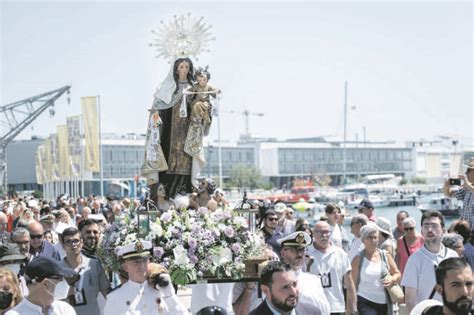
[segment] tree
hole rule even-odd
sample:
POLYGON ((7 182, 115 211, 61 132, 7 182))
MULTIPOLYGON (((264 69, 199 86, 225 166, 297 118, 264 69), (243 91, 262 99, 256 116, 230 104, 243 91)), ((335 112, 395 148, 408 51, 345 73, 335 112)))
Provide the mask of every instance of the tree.
POLYGON ((261 179, 261 174, 259 170, 252 166, 239 164, 233 166, 230 172, 230 181, 233 186, 240 187, 248 187, 252 189, 259 187, 261 179))

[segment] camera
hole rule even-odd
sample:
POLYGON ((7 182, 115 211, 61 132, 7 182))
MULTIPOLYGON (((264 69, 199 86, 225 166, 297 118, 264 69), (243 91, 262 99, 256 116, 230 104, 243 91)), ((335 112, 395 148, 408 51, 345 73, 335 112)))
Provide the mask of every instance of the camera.
POLYGON ((450 178, 449 180, 449 184, 452 185, 457 185, 457 186, 461 185, 461 179, 457 178, 450 178))
POLYGON ((160 273, 158 274, 153 276, 153 277, 151 280, 153 286, 166 287, 170 284, 169 277, 164 276, 168 274, 164 273, 160 273))

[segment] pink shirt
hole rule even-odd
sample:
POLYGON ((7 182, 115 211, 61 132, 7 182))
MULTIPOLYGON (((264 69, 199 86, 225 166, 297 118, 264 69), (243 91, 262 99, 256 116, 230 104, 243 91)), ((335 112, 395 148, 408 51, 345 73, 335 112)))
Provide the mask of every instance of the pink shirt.
MULTIPOLYGON (((409 256, 407 252, 407 250, 403 240, 404 240, 404 235, 397 240, 397 251, 399 259, 399 268, 402 275, 407 261, 409 256)), ((410 255, 412 254, 419 249, 424 246, 424 240, 422 236, 418 234, 416 241, 410 246, 407 241, 407 244, 410 255)))

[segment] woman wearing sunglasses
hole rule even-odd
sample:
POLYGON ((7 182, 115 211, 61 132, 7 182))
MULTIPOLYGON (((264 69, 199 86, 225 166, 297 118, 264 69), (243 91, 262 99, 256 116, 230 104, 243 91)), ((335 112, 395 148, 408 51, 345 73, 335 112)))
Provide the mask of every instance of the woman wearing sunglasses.
POLYGON ((404 219, 402 223, 404 231, 404 236, 403 236, 397 240, 396 255, 395 260, 397 264, 402 275, 407 261, 409 256, 423 246, 424 242, 423 236, 416 231, 416 221, 411 217, 407 217, 409 218, 404 219))

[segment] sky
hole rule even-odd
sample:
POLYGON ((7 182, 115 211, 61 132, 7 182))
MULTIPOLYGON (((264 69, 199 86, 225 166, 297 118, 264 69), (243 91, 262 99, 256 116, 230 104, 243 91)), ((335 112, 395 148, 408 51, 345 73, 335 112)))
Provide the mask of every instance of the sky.
MULTIPOLYGON (((208 66, 212 75, 209 83, 221 89, 220 109, 221 137, 223 143, 236 141, 245 131, 244 109, 264 116, 249 115, 251 135, 281 139, 324 136, 334 140, 343 140, 344 84, 348 82, 347 140, 362 140, 364 127, 367 141, 395 141, 402 144, 406 141, 450 136, 474 146, 473 71, 473 6, 471 1, 382 1, 244 2, 80 1, 45 2, 33 1, 1 1, 1 52, 0 106, 71 84, 71 104, 67 104, 65 96, 57 101, 53 119, 45 112, 18 136, 25 140, 34 135, 43 137, 55 132, 56 125, 65 124, 67 116, 80 114, 80 97, 100 95, 102 133, 145 133, 148 113, 156 89, 168 73, 170 65, 166 60, 155 58, 156 52, 148 45, 153 39, 152 29, 178 15, 190 13, 194 16, 203 16, 216 38, 210 45, 210 52, 205 52, 193 61, 195 66, 208 66)), ((207 141, 217 140, 217 119, 215 119, 207 141)))

